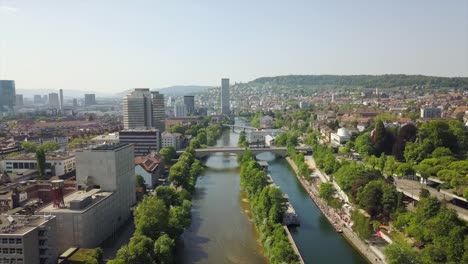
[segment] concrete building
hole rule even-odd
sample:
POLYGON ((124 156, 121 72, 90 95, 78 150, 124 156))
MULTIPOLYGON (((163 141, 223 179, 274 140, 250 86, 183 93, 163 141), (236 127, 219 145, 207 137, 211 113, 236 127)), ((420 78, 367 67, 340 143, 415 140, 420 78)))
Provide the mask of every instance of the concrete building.
POLYGON ((344 144, 345 143, 350 140, 350 136, 351 137, 349 129, 342 127, 343 128, 339 128, 336 133, 330 133, 331 143, 338 145, 344 144))
POLYGON ((161 176, 164 171, 164 167, 165 163, 164 159, 161 155, 152 153, 145 156, 138 156, 134 158, 135 164, 135 176, 140 175, 144 178, 145 182, 147 188, 152 189, 157 185, 158 181, 161 177, 161 176))
POLYGON ((72 102, 73 102, 73 107, 78 107, 78 102, 77 98, 74 98, 72 102))
POLYGON ((174 107, 174 117, 186 117, 187 115, 187 108, 185 104, 176 104, 174 107))
POLYGON ((230 86, 228 78, 223 78, 221 81, 221 95, 220 93, 221 101, 221 114, 224 115, 230 115, 231 111, 230 110, 230 97, 229 86, 230 86))
POLYGON ((100 135, 95 137, 90 140, 90 143, 94 145, 103 144, 112 144, 119 143, 119 134, 118 132, 116 133, 112 133, 105 135, 100 135))
POLYGON ((43 95, 42 98, 42 104, 48 104, 49 101, 47 93, 46 95, 43 95))
POLYGON ((2 112, 5 113, 9 114, 14 113, 14 108, 16 101, 16 97, 15 82, 12 80, 0 80, 0 116, 2 112))
POLYGON ((160 131, 157 129, 127 129, 119 132, 119 143, 132 144, 134 145, 134 152, 135 156, 143 156, 148 154, 154 151, 158 152, 160 149, 160 131))
POLYGON ((442 110, 439 108, 421 108, 420 111, 420 116, 421 118, 430 119, 437 118, 441 118, 442 110))
POLYGON ((184 96, 184 103, 187 109, 187 113, 189 114, 193 114, 195 110, 195 105, 194 96, 184 96))
POLYGON ((161 133, 161 148, 168 147, 172 147, 176 150, 178 150, 181 148, 183 135, 179 133, 171 133, 166 131, 161 133))
POLYGON ((299 106, 302 110, 303 109, 309 108, 309 103, 305 101, 301 101, 299 104, 299 106))
POLYGON ((0 215, 0 263, 35 264, 53 264, 57 263, 56 234, 56 220, 55 216, 19 215, 0 215))
POLYGON ((266 116, 261 117, 259 122, 260 124, 260 128, 264 128, 269 129, 273 127, 274 118, 270 116, 266 115, 266 116))
POLYGON ((59 95, 56 93, 49 93, 48 98, 49 103, 49 107, 54 109, 58 109, 60 108, 60 104, 59 95))
POLYGON ((266 136, 269 135, 272 137, 276 137, 283 133, 283 130, 281 129, 264 129, 262 130, 254 131, 250 131, 246 132, 246 138, 249 143, 262 143, 266 142, 266 136))
POLYGON ((157 129, 160 131, 164 131, 165 129, 165 121, 166 117, 165 110, 164 95, 156 91, 157 92, 152 92, 152 108, 153 106, 152 115, 152 127, 157 129))
POLYGON ((60 110, 63 115, 64 108, 64 104, 63 91, 62 89, 61 89, 59 90, 60 102, 60 110))
POLYGON ((87 106, 96 105, 96 101, 95 94, 85 94, 84 97, 84 106, 87 106))
POLYGON ((19 107, 24 106, 24 104, 23 95, 21 94, 16 94, 16 106, 19 107))
POLYGON ((120 228, 131 216, 130 208, 136 203, 135 188, 134 159, 133 146, 126 144, 114 144, 104 145, 88 150, 77 151, 77 178, 78 191, 64 197, 63 202, 58 204, 53 203, 38 210, 35 214, 46 215, 55 215, 57 219, 57 251, 61 253, 71 247, 95 248, 120 228))
POLYGON ((34 104, 39 105, 37 104, 41 104, 43 103, 42 96, 40 95, 34 95, 34 99, 33 100, 34 104))

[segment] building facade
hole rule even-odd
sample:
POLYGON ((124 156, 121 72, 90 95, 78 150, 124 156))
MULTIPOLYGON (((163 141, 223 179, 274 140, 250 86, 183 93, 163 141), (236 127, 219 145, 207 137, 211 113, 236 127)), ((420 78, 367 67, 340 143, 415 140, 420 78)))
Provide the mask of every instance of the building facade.
POLYGON ((189 114, 193 114, 195 110, 195 103, 194 96, 184 96, 184 104, 186 107, 188 115, 189 114))
POLYGON ((147 88, 137 88, 129 94, 124 97, 123 104, 123 117, 124 129, 156 128, 163 132, 165 125, 165 115, 164 96, 158 92, 152 92, 147 88))
POLYGON ((1 218, 0 245, 0 263, 33 264, 53 264, 57 263, 56 232, 56 220, 55 216, 21 215, 6 216, 2 214, 1 218))
POLYGON ((420 116, 421 118, 430 119, 437 118, 441 118, 442 110, 439 108, 421 108, 420 111, 420 116))
POLYGON ((165 119, 166 117, 165 110, 164 95, 156 91, 157 92, 152 92, 152 108, 153 106, 152 115, 152 119, 153 119, 152 123, 152 127, 157 129, 160 131, 164 131, 165 129, 165 119))
MULTIPOLYGON (((75 156, 65 153, 57 154, 49 153, 46 157, 46 167, 45 172, 53 176, 58 176, 66 174, 71 172, 76 169, 76 161, 75 156)), ((2 165, 6 172, 11 173, 21 174, 28 170, 37 170, 37 161, 35 155, 31 154, 21 155, 10 158, 7 158, 1 161, 2 165)))
POLYGON ((230 89, 229 79, 227 78, 223 78, 221 81, 221 96, 220 94, 221 100, 221 114, 224 115, 230 115, 230 96, 229 87, 230 89))
POLYGON ((16 101, 16 97, 15 82, 12 80, 0 80, 0 114, 1 112, 8 113, 12 113, 14 112, 14 108, 16 101))
POLYGON ((84 106, 87 106, 96 105, 96 101, 95 94, 85 94, 84 97, 84 106))
POLYGON ((185 104, 176 104, 174 107, 174 117, 186 117, 187 115, 187 108, 185 104))
POLYGON ((49 107, 54 109, 58 109, 60 108, 60 104, 59 95, 56 93, 49 93, 48 98, 49 103, 49 107))
POLYGON ((172 147, 176 150, 178 150, 181 148, 182 142, 182 134, 178 133, 171 133, 166 131, 161 133, 161 148, 168 147, 172 147))
POLYGON ((160 141, 160 131, 156 129, 126 129, 128 130, 123 130, 119 132, 119 143, 132 144, 134 145, 134 152, 135 156, 141 156, 146 155, 154 151, 159 151, 161 146, 160 141))
POLYGON ((19 107, 23 106, 24 104, 23 95, 21 94, 16 94, 16 106, 19 107))

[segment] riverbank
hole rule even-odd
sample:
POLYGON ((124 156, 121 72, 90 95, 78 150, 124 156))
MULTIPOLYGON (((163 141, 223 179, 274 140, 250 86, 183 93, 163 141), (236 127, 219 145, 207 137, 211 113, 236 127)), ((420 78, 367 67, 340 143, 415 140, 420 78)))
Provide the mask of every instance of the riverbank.
MULTIPOLYGON (((327 205, 323 200, 319 198, 318 193, 318 189, 314 186, 308 183, 306 180, 299 176, 299 171, 297 166, 291 158, 287 157, 286 159, 288 163, 294 171, 298 180, 300 181, 302 186, 305 188, 311 199, 312 199, 323 214, 333 226, 337 229, 341 229, 343 235, 348 242, 357 250, 371 263, 376 264, 381 263, 385 263, 385 261, 381 260, 381 257, 374 253, 371 247, 358 237, 347 223, 347 219, 343 220, 341 215, 332 208, 327 205)), ((323 181, 322 177, 319 178, 323 181)))
POLYGON ((288 237, 289 241, 291 244, 296 254, 299 258, 300 263, 303 264, 305 263, 303 259, 295 242, 287 226, 283 226, 288 237))

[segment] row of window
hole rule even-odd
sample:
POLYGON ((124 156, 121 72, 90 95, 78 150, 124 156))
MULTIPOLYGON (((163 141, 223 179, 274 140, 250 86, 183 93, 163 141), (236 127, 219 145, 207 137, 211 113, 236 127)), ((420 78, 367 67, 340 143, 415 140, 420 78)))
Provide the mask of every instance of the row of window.
POLYGON ((1 258, 0 260, 0 264, 23 264, 24 262, 23 263, 23 258, 1 258))
POLYGON ((2 248, 0 252, 3 254, 18 254, 22 255, 23 253, 23 249, 21 248, 2 248))
POLYGON ((2 238, 1 241, 2 244, 22 244, 22 238, 2 238))

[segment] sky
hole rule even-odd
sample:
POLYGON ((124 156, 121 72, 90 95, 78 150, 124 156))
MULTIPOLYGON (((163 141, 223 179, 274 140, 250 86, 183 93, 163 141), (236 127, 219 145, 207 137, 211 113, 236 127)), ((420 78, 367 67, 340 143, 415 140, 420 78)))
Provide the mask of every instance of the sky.
POLYGON ((15 79, 17 89, 69 89, 106 92, 118 92, 136 87, 158 88, 174 85, 219 85, 222 77, 229 77, 232 82, 247 82, 258 77, 297 74, 389 74, 394 73, 468 77, 468 0, 403 0, 383 1, 343 0, 339 1, 289 0, 193 0, 187 1, 165 0, 0 0, 0 79, 15 79))

